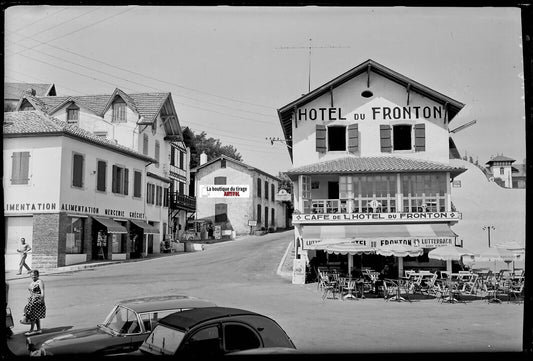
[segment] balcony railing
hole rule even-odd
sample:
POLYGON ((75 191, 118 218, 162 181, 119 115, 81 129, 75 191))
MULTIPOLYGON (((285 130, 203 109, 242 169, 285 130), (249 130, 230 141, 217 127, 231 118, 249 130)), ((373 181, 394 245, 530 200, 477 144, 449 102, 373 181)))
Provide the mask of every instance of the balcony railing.
POLYGON ((180 194, 176 192, 171 192, 173 193, 169 193, 169 209, 183 209, 189 211, 196 211, 196 198, 191 196, 180 194))

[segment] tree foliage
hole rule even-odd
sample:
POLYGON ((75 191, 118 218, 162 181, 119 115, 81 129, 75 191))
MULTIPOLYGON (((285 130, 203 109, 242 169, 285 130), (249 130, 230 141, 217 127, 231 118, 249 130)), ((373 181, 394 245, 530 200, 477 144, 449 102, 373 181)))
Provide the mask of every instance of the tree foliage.
POLYGON ((233 158, 238 161, 242 161, 242 156, 239 154, 237 149, 232 145, 223 145, 220 140, 210 137, 208 138, 207 134, 204 130, 200 134, 196 134, 188 127, 182 128, 185 145, 190 148, 191 156, 190 169, 197 167, 200 163, 200 155, 203 151, 207 156, 208 161, 217 158, 222 155, 233 158))

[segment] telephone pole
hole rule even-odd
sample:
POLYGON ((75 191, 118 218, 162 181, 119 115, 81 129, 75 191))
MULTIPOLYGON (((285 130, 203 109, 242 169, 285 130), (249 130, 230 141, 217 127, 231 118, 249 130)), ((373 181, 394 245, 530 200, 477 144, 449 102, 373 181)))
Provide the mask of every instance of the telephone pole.
POLYGON ((293 46, 295 47, 283 46, 275 49, 287 50, 296 49, 308 49, 308 92, 310 92, 311 76, 311 67, 312 49, 336 48, 349 48, 349 46, 337 46, 333 45, 323 46, 312 46, 312 40, 313 39, 309 38, 309 45, 307 46, 293 46))

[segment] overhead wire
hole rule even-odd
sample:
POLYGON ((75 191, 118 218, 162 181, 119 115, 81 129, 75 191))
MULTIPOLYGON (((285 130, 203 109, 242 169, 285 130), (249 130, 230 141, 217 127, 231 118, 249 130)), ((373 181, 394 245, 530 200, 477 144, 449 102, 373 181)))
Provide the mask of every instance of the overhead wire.
POLYGON ((72 7, 65 6, 67 7, 63 7, 56 12, 45 16, 40 18, 35 21, 32 22, 24 25, 16 29, 12 30, 13 31, 18 32, 18 31, 28 27, 46 19, 52 16, 54 16, 58 14, 63 11, 70 9, 72 7))

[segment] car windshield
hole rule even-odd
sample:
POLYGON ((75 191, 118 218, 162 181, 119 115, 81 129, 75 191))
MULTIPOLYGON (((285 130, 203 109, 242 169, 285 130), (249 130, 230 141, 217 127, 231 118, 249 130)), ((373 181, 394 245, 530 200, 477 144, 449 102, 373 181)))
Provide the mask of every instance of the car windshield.
POLYGON ((154 354, 165 355, 174 355, 178 348, 185 334, 185 333, 178 330, 167 327, 163 325, 157 325, 147 339, 146 339, 141 347, 141 350, 154 354))
POLYGON ((137 333, 141 332, 136 312, 129 309, 118 305, 109 314, 104 322, 103 326, 104 326, 119 334, 126 334, 137 333))

